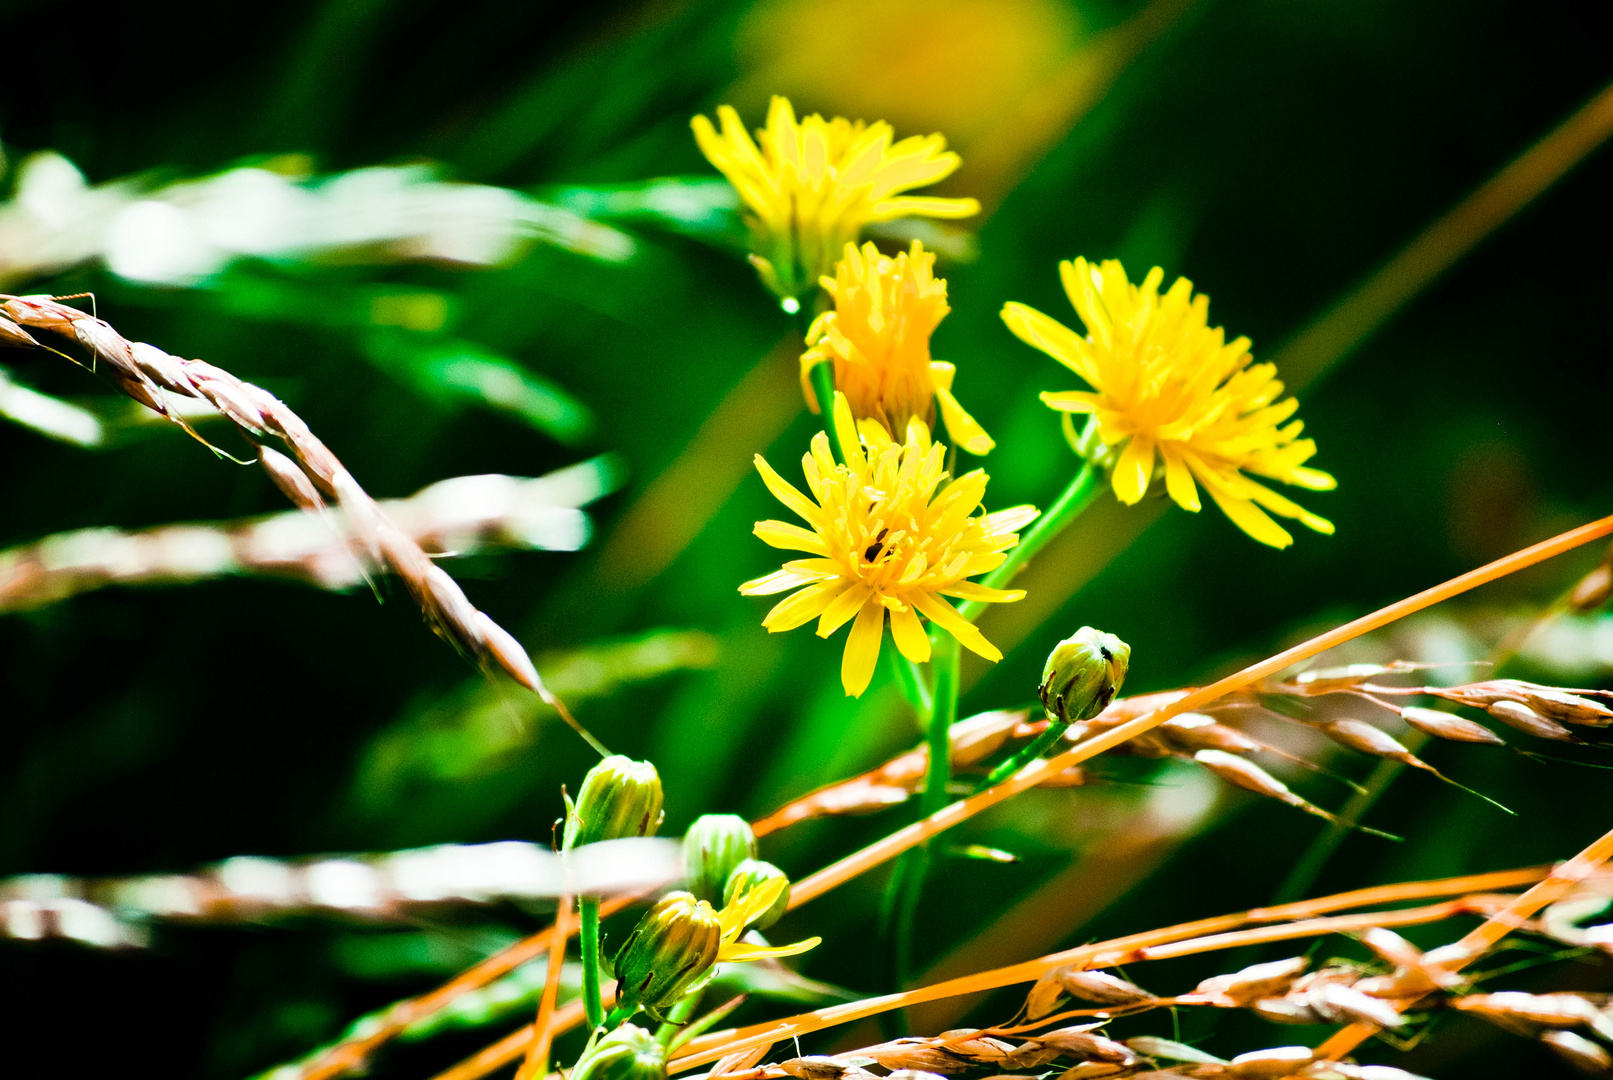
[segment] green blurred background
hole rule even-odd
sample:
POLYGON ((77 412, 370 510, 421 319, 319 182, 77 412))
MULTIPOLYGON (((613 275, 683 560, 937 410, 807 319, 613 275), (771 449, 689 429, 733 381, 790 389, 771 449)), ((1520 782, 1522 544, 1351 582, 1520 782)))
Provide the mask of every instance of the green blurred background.
MULTIPOLYGON (((1186 275, 1213 298, 1211 316, 1267 358, 1444 212, 1602 88, 1613 68, 1600 4, 1225 0, 698 0, 580 5, 301 0, 272 6, 7 4, 0 135, 12 169, 32 151, 57 150, 96 184, 133 177, 152 188, 249 162, 326 174, 376 165, 436 164, 443 178, 506 187, 621 231, 631 252, 533 241, 482 269, 371 252, 237 260, 191 281, 153 285, 88 260, 50 273, 8 270, 9 292, 96 293, 100 313, 130 337, 210 360, 283 396, 377 497, 401 497, 441 478, 493 471, 529 477, 609 452, 623 488, 594 507, 595 539, 584 551, 500 553, 449 564, 474 601, 517 634, 611 749, 655 760, 666 782, 669 835, 704 811, 758 814, 915 742, 913 718, 883 671, 861 701, 840 696, 837 640, 762 632, 764 604, 734 590, 777 564, 749 527, 777 510, 748 464, 758 450, 789 475, 810 434, 782 314, 741 259, 738 223, 688 133, 689 116, 731 102, 754 125, 775 91, 809 110, 892 121, 899 135, 942 131, 965 163, 937 192, 980 197, 987 213, 940 244, 954 312, 935 335, 936 356, 958 364, 957 395, 996 438, 988 507, 1050 501, 1076 464, 1035 391, 1073 387, 1069 374, 1009 336, 996 312, 1014 298, 1074 324, 1055 265, 1078 254, 1186 275), (477 379, 457 388, 441 358, 471 355, 528 378, 515 406, 477 379), (433 317, 384 326, 387 296, 424 297, 433 317)), ((295 583, 239 578, 171 588, 109 589, 0 618, 0 875, 177 872, 242 853, 283 856, 505 839, 544 840, 592 753, 549 714, 502 700, 425 628, 403 592, 331 594, 295 583)), ((1304 500, 1338 527, 1278 553, 1253 544, 1219 515, 1102 503, 1027 575, 1031 598, 981 624, 1010 654, 993 670, 967 666, 963 713, 1028 702, 1049 645, 1088 622, 1133 644, 1132 692, 1189 684, 1613 508, 1607 453, 1613 154, 1600 150, 1513 218, 1334 365, 1306 373, 1300 414, 1339 490, 1304 500)), ((1 1060, 63 1075, 140 1063, 176 1076, 243 1077, 310 1050, 362 1012, 437 982, 499 941, 541 925, 542 912, 499 908, 401 929, 307 922, 248 928, 158 929, 151 949, 113 954, 62 944, 0 943, 1 1060)), ((1014 851, 1017 864, 946 859, 919 912, 923 980, 1023 959, 1075 942, 1264 903, 1323 824, 1274 803, 1234 798, 1196 772, 1115 764, 1110 785, 1028 795, 972 823, 955 839, 1014 851)), ((1313 892, 1565 858, 1609 826, 1605 772, 1439 745, 1428 759, 1519 811, 1511 819, 1427 778, 1403 777, 1367 819, 1407 840, 1347 839, 1313 892)), ((259 471, 222 462, 174 429, 137 427, 90 451, 0 423, 0 547, 92 525, 131 528, 277 511, 283 502, 259 471)), ((1472 659, 1596 562, 1591 548, 1486 589, 1351 653, 1351 658, 1472 659)), ((789 916, 779 936, 826 935, 802 970, 860 993, 885 989, 865 942, 883 871, 789 916)), ((1523 1040, 1452 1022, 1409 1055, 1367 1054, 1437 1076, 1555 1075, 1558 1064, 1523 1040)), ((1564 624, 1517 671, 1569 685, 1603 685, 1613 671, 1613 623, 1594 616, 1564 624)), ((907 819, 902 811, 806 825, 763 842, 764 855, 801 876, 907 819)), ((375 1076, 427 1076, 514 1026, 515 1019, 388 1051, 375 1076)), ((76 402, 109 401, 111 389, 52 356, 14 352, 0 358, 20 382, 76 402)), ((1310 1040, 1322 1032, 1187 1016, 1182 1030, 1219 1053, 1310 1040)), ((1521 973, 1515 987, 1613 986, 1613 970, 1584 961, 1521 973)), ((1180 992, 1224 961, 1214 955, 1129 972, 1150 989, 1180 992)), ((1008 996, 912 1018, 928 1030, 1007 1018, 1017 1004, 1008 996)), ((1336 808, 1346 789, 1306 779, 1300 790, 1336 808)), ((1333 766, 1361 778, 1372 763, 1340 756, 1333 766)), ((1125 1028, 1171 1034, 1162 1013, 1125 1028)))

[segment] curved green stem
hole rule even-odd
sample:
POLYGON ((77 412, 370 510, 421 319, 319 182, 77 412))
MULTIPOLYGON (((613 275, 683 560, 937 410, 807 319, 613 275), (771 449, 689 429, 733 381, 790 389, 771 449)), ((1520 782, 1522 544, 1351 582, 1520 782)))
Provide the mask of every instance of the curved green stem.
POLYGON ((583 897, 579 904, 579 940, 581 952, 583 983, 582 993, 587 1021, 590 1030, 596 1030, 603 1024, 604 1016, 599 970, 600 962, 599 898, 583 897))
POLYGON ((996 767, 976 788, 976 793, 992 787, 1011 776, 1027 764, 1039 757, 1052 747, 1070 726, 1070 721, 1050 720, 1047 727, 1036 739, 996 767))
MULTIPOLYGON (((1009 550, 1003 563, 980 580, 980 584, 990 588, 1005 588, 1029 560, 1034 556, 1095 501, 1102 489, 1103 472, 1087 462, 1058 497, 1025 533, 1017 545, 1009 550)), ((974 621, 986 607, 986 603, 971 600, 960 603, 957 608, 964 618, 974 621)))
POLYGON ((833 363, 826 361, 814 365, 810 371, 810 377, 813 388, 823 419, 825 431, 829 437, 831 453, 837 462, 843 462, 844 458, 841 452, 839 439, 834 416, 834 401, 835 389, 833 363))

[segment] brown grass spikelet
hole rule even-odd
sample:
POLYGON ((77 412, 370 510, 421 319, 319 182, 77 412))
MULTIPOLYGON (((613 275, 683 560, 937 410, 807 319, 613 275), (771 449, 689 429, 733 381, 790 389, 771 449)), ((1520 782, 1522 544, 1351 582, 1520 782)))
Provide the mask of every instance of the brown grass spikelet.
POLYGON ((1189 996, 1203 999, 1209 1003, 1224 1007, 1244 1007, 1258 999, 1283 995, 1308 967, 1308 960, 1302 956, 1253 965, 1232 973, 1213 976, 1201 982, 1189 996))
POLYGON ((123 392, 147 408, 184 426, 194 437, 195 431, 168 405, 168 395, 200 399, 233 424, 257 448, 269 437, 281 441, 291 452, 290 457, 258 455, 260 463, 291 501, 306 509, 311 503, 309 488, 338 504, 349 527, 371 553, 397 573, 431 625, 466 655, 487 668, 499 668, 558 709, 574 727, 576 723, 542 683, 521 645, 473 606, 455 582, 434 565, 417 543, 388 521, 374 501, 296 413, 270 393, 208 362, 177 358, 152 345, 127 340, 108 323, 49 297, 0 295, 0 310, 15 327, 48 331, 72 338, 86 349, 123 392), (291 479, 292 462, 310 483, 306 486, 291 479))
POLYGON ((1486 711, 1492 716, 1511 727, 1537 737, 1553 741, 1574 742, 1581 741, 1565 726, 1536 712, 1528 706, 1512 700, 1497 700, 1486 706, 1486 711))

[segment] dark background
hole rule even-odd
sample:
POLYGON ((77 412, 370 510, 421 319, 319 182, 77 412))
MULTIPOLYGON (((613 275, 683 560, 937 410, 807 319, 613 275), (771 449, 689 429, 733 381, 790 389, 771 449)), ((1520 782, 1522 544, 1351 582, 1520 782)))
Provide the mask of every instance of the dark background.
MULTIPOLYGON (((307 152, 321 171, 434 160, 450 177, 534 191, 711 172, 688 135, 688 117, 729 101, 754 125, 774 90, 810 111, 890 119, 900 135, 942 130, 966 163, 939 191, 982 197, 977 259, 944 265, 954 312, 935 335, 936 355, 959 364, 957 394, 997 440, 988 506, 1049 502, 1075 466, 1035 390, 1072 387, 1067 373, 1009 336, 995 313, 1012 298, 1076 324, 1056 280, 1060 258, 1121 256, 1136 279, 1156 263, 1213 296, 1212 317, 1268 357, 1423 228, 1601 89, 1611 74, 1606 14, 1592 4, 1226 0, 1154 4, 1049 1, 845 2, 513 4, 354 0, 322 4, 6 5, 0 131, 9 159, 54 148, 98 183, 141 173, 153 182, 210 174, 250 156, 307 152)), ((814 424, 792 401, 794 358, 750 391, 764 441, 713 442, 717 472, 697 474, 721 507, 666 567, 639 568, 637 543, 677 531, 655 518, 612 550, 613 526, 790 326, 732 249, 647 223, 621 266, 542 246, 499 270, 316 263, 238 268, 203 289, 146 289, 91 264, 10 292, 97 292, 100 313, 130 337, 213 361, 284 396, 377 497, 399 497, 446 476, 493 471, 532 476, 606 450, 626 462, 627 489, 597 506, 594 550, 478 558, 450 569, 547 666, 577 650, 673 627, 709 633, 716 658, 579 703, 580 718, 614 750, 655 759, 666 781, 669 835, 706 810, 758 814, 915 741, 914 727, 884 673, 861 702, 839 696, 839 640, 767 635, 736 585, 777 565, 749 524, 777 512, 759 481, 732 468, 759 450, 788 475, 814 424), (235 298, 265 280, 332 299, 381 281, 455 296, 458 333, 560 384, 593 411, 594 433, 570 447, 499 412, 449 407, 359 358, 358 329, 235 298)), ((1121 634, 1134 648, 1130 691, 1185 685, 1613 509, 1607 454, 1613 155, 1599 149, 1303 390, 1301 414, 1339 491, 1299 497, 1338 526, 1277 553, 1252 543, 1218 514, 1103 505, 1036 569, 1040 618, 993 613, 983 629, 1018 646, 990 673, 969 668, 968 712, 1029 701, 1047 647, 1084 622, 1121 634)), ((545 716, 507 748, 434 773, 429 756, 378 774, 374 747, 460 722, 477 680, 394 587, 384 602, 255 579, 184 587, 103 591, 0 620, 0 874, 108 875, 182 870, 242 853, 286 856, 512 838, 543 840, 591 754, 545 716)), ((0 946, 0 1058, 65 1075, 138 1063, 174 1076, 243 1077, 312 1049, 361 1012, 431 985, 475 954, 411 963, 375 927, 285 924, 271 927, 158 930, 151 950, 111 956, 61 944, 0 946)), ((1147 853, 1126 854, 1138 804, 1193 777, 1132 771, 1111 787, 1031 795, 970 825, 960 839, 1015 850, 1016 866, 953 860, 920 911, 921 968, 978 936, 975 968, 1019 960, 1065 944, 1264 903, 1323 824, 1282 806, 1227 797, 1147 853), (1071 892, 1035 893, 1085 858, 1096 862, 1071 892)), ((1312 892, 1566 858, 1609 826, 1604 772, 1443 745, 1429 760, 1519 811, 1509 819, 1426 777, 1403 777, 1367 818, 1406 842, 1351 837, 1312 892)), ((281 508, 267 480, 165 430, 90 453, 0 425, 0 546, 75 528, 214 519, 281 508)), ((1351 656, 1474 657, 1596 562, 1591 548, 1481 591, 1351 656)), ((825 934, 803 971, 865 993, 881 988, 864 939, 882 872, 789 917, 780 935, 825 934)), ((1439 1076, 1551 1075, 1557 1063, 1525 1040, 1451 1022, 1404 1058, 1377 1046, 1363 1055, 1439 1076)), ((800 876, 892 827, 896 815, 803 827, 763 847, 800 876)), ((1220 1053, 1315 1039, 1322 1032, 1186 1017, 1184 1032, 1220 1053)), ((503 1033, 491 1027, 389 1052, 375 1075, 424 1076, 503 1033)), ((0 356, 21 380, 70 398, 111 392, 48 353, 0 356)), ((1613 971, 1583 959, 1521 972, 1507 986, 1607 988, 1613 971)), ((1225 960, 1217 955, 1129 972, 1151 989, 1181 991, 1225 960)), ((1608 662, 1569 669, 1533 653, 1516 673, 1602 686, 1608 662)), ((499 910, 444 921, 516 933, 539 925, 539 913, 499 910)), ((1336 808, 1345 789, 1308 779, 1299 790, 1336 808)), ((974 1017, 1002 1020, 1016 1005, 1002 996, 974 1017)), ((1428 945, 1456 936, 1448 924, 1411 936, 1428 945)), ((1171 1034, 1161 1013, 1125 1030, 1171 1034)), ((1332 765, 1360 778, 1371 762, 1344 756, 1332 765)))

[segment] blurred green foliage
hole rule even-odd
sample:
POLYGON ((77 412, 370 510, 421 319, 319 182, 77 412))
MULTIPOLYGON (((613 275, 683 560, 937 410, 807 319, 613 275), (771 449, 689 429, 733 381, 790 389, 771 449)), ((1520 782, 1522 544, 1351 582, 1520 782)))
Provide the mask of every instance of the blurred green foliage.
MULTIPOLYGON (((596 549, 476 560, 455 575, 570 691, 580 719, 615 751, 654 759, 665 781, 668 834, 705 812, 757 814, 916 741, 910 711, 885 672, 860 701, 839 693, 839 642, 761 631, 762 605, 735 587, 776 564, 749 527, 775 510, 748 462, 759 451, 788 475, 815 425, 794 396, 794 355, 770 351, 793 328, 743 264, 732 197, 694 150, 687 119, 729 100, 755 123, 770 91, 791 92, 801 112, 879 107, 902 135, 942 129, 966 159, 944 193, 982 195, 977 258, 944 266, 954 310, 934 341, 970 410, 997 439, 987 506, 1049 501, 1076 465, 1035 391, 1069 387, 1067 374, 1008 335, 996 313, 1011 298, 1069 320, 1054 265, 1078 253, 1186 275, 1213 298, 1212 317, 1266 356, 1447 208, 1598 90, 1608 77, 1606 12, 1577 4, 1075 0, 872 2, 878 25, 862 36, 841 5, 725 0, 445 5, 424 0, 302 1, 262 7, 9 4, 0 127, 7 155, 59 150, 98 184, 138 174, 157 184, 295 152, 324 172, 432 160, 452 179, 502 185, 632 237, 625 259, 535 240, 508 262, 481 269, 396 259, 237 261, 196 287, 139 285, 90 262, 11 286, 17 292, 96 293, 100 313, 131 337, 212 361, 283 396, 378 498, 477 471, 534 476, 606 449, 629 463, 629 490, 599 506, 596 549), (705 446, 676 490, 627 513, 679 456, 705 446), (686 530, 678 514, 708 500, 715 512, 686 530)), ((489 690, 422 626, 405 594, 383 583, 384 603, 258 580, 103 592, 0 621, 0 874, 175 871, 238 854, 288 855, 513 838, 544 840, 592 756, 561 724, 489 690)), ((1613 370, 1605 312, 1613 275, 1613 155, 1601 150, 1303 392, 1302 415, 1340 489, 1308 503, 1339 528, 1278 553, 1256 546, 1216 513, 1166 513, 1128 544, 1131 511, 1101 504, 1044 579, 1064 588, 993 671, 966 668, 965 711, 1030 703, 1048 647, 1085 623, 1132 643, 1131 693, 1188 684, 1613 507, 1604 430, 1613 370)), ((1228 797, 1192 771, 1112 763, 1107 786, 1029 793, 950 839, 1014 852, 1018 862, 952 857, 919 911, 919 968, 959 953, 983 968, 1083 940, 1264 903, 1322 824, 1282 806, 1228 797)), ((241 1077, 308 1052, 364 1013, 442 978, 439 950, 390 930, 313 926, 159 931, 152 950, 121 955, 4 943, 0 1001, 15 1069, 64 1073, 140 1060, 172 1076, 241 1077)), ((1468 747, 1435 746, 1430 761, 1519 811, 1507 821, 1427 777, 1403 777, 1368 819, 1408 840, 1347 839, 1316 891, 1564 858, 1609 826, 1603 773, 1468 747)), ((213 519, 281 508, 269 483, 159 426, 88 451, 0 423, 0 547, 72 528, 213 519)), ((1491 587, 1376 647, 1420 659, 1472 659, 1498 636, 1497 620, 1542 605, 1598 558, 1587 550, 1491 587)), ((784 919, 778 939, 824 934, 802 971, 860 993, 883 989, 862 937, 884 881, 877 872, 784 919)), ((1438 1076, 1548 1075, 1557 1066, 1529 1044, 1455 1021, 1397 1064, 1438 1076)), ((802 875, 906 820, 893 814, 808 824, 763 841, 763 856, 802 875)), ((375 1076, 427 1075, 492 1040, 492 1029, 457 1030, 382 1057, 375 1076)), ((77 401, 107 394, 87 373, 40 353, 2 358, 27 386, 77 401)), ((1224 1054, 1320 1034, 1193 1016, 1183 1033, 1224 1054)), ((499 910, 446 918, 467 956, 542 923, 542 911, 499 910)), ((1129 972, 1152 990, 1183 990, 1222 959, 1198 956, 1129 972)), ((1613 661, 1583 647, 1573 680, 1607 680, 1613 661)), ((1607 989, 1613 970, 1585 962, 1577 986, 1607 989)), ((1307 797, 1337 807, 1344 789, 1304 779, 1307 797)), ((1001 1020, 1015 1005, 1002 995, 976 1015, 1001 1020)), ((1556 678, 1549 653, 1524 665, 1556 678)), ((1608 632, 1605 618, 1561 648, 1608 632)))

